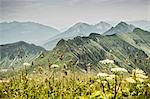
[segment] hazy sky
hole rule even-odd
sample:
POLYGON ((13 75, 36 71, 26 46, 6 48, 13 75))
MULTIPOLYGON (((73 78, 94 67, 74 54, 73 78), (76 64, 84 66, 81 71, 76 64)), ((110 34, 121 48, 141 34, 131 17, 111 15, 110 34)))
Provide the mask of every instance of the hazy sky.
POLYGON ((65 28, 66 26, 71 25, 77 22, 81 22, 94 23, 98 22, 102 20, 139 20, 143 19, 148 20, 150 19, 150 0, 0 0, 0 21, 14 21, 12 20, 21 21, 32 21, 44 24, 55 27, 61 29, 65 28))

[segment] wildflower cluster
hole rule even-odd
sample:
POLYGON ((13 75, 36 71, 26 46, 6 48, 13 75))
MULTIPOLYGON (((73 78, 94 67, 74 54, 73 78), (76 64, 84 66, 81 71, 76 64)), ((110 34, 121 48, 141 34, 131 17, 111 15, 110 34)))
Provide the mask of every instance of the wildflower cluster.
POLYGON ((23 66, 31 66, 31 64, 29 63, 23 63, 23 66))
POLYGON ((125 68, 121 68, 117 67, 118 68, 112 68, 111 71, 115 73, 127 73, 128 72, 125 68))
POLYGON ((99 63, 106 64, 114 64, 114 61, 112 60, 106 59, 98 62, 101 62, 99 63))

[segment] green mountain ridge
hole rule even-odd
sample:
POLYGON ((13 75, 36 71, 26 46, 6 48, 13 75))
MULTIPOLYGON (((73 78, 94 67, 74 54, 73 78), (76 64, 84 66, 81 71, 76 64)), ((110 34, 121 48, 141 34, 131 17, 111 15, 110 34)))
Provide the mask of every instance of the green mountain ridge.
POLYGON ((117 35, 119 36, 119 37, 125 40, 129 43, 135 47, 144 51, 149 55, 150 55, 150 39, 149 41, 150 37, 150 32, 142 30, 143 29, 137 28, 133 30, 133 32, 126 34, 117 35))
POLYGON ((39 57, 39 56, 42 52, 46 52, 47 51, 43 48, 39 46, 37 46, 33 44, 29 44, 23 41, 19 41, 19 42, 8 44, 0 45, 0 68, 8 68, 12 66, 17 68, 25 62, 32 62, 30 61, 35 60, 35 58, 39 57))
POLYGON ((150 49, 149 48, 150 41, 149 43, 150 36, 150 32, 144 31, 140 29, 134 29, 133 32, 127 33, 120 35, 116 34, 104 36, 99 34, 93 33, 86 37, 80 37, 80 36, 73 38, 75 39, 63 40, 63 39, 58 42, 55 48, 51 51, 45 54, 44 57, 36 59, 35 62, 35 67, 40 65, 46 67, 47 67, 52 64, 57 64, 61 66, 63 66, 64 63, 69 65, 70 64, 71 64, 85 70, 87 70, 88 63, 89 64, 91 64, 94 71, 101 71, 104 69, 104 65, 99 62, 106 59, 114 60, 115 64, 121 67, 123 67, 129 70, 133 69, 134 68, 140 68, 149 73, 150 73, 150 67, 149 69, 150 64, 149 55, 146 53, 149 53, 148 50, 141 49, 144 48, 150 49), (124 37, 134 38, 134 42, 139 42, 141 43, 133 43, 129 41, 124 37), (142 48, 139 46, 143 44, 142 48), (142 41, 144 40, 145 45, 142 41))

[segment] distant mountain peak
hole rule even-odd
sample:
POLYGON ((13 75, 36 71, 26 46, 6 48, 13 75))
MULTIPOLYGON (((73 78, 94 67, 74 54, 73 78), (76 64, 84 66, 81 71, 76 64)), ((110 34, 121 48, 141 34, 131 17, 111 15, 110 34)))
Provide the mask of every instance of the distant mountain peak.
POLYGON ((135 26, 131 24, 126 24, 128 23, 122 21, 116 25, 116 27, 121 26, 127 27, 130 26, 135 28, 135 26))
POLYGON ((28 44, 24 41, 19 41, 15 43, 22 44, 28 44))
POLYGON ((125 25, 123 26, 129 25, 125 22, 121 21, 121 22, 117 24, 117 26, 120 25, 125 25))
POLYGON ((136 28, 132 31, 134 32, 138 32, 140 31, 144 32, 144 30, 140 28, 136 28))
POLYGON ((100 22, 95 25, 98 25, 103 24, 107 25, 111 25, 109 24, 108 23, 104 21, 100 21, 100 22))
POLYGON ((21 40, 31 43, 38 44, 38 46, 42 42, 53 36, 54 36, 60 33, 58 30, 52 27, 48 26, 38 23, 28 21, 24 22, 17 21, 13 21, 11 22, 4 22, 0 23, 0 35, 2 36, 0 42, 0 44, 4 44, 14 42, 21 41, 21 40))
POLYGON ((100 21, 100 23, 107 23, 108 25, 108 23, 104 21, 100 21))
POLYGON ((90 25, 88 24, 83 22, 79 22, 74 25, 75 26, 86 25, 90 25))
POLYGON ((104 33, 105 32, 111 28, 112 28, 112 26, 106 22, 102 21, 94 25, 98 32, 99 30, 100 34, 104 33))
POLYGON ((105 32, 104 35, 107 35, 118 34, 132 32, 135 28, 136 27, 130 24, 125 23, 125 22, 122 21, 119 23, 114 27, 105 32))
POLYGON ((130 28, 134 28, 136 27, 131 24, 128 24, 125 22, 122 21, 115 26, 117 28, 121 28, 122 27, 127 28, 132 27, 130 28))
POLYGON ((62 38, 66 40, 69 39, 79 36, 88 36, 92 33, 96 33, 101 34, 108 30, 112 27, 111 25, 107 23, 102 21, 103 22, 98 23, 94 25, 86 24, 88 23, 79 22, 74 25, 64 32, 52 38, 50 38, 48 42, 44 44, 45 48, 50 49, 52 49, 52 44, 54 47, 56 43, 57 44, 58 41, 62 39, 62 38))
POLYGON ((77 23, 71 27, 77 28, 83 26, 91 26, 89 24, 81 22, 79 22, 77 23))
MULTIPOLYGON (((71 27, 66 31, 63 33, 68 34, 75 34, 78 33, 76 34, 80 33, 84 33, 83 34, 88 32, 90 29, 90 33, 93 27, 90 25, 86 23, 79 22, 77 23, 71 27)), ((75 35, 77 36, 79 35, 75 35)))

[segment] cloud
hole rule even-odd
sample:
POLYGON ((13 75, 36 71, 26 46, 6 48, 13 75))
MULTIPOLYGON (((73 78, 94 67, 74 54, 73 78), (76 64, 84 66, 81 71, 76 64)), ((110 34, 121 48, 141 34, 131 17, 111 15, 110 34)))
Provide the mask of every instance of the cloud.
POLYGON ((53 24, 57 26, 62 26, 67 23, 67 24, 71 24, 80 21, 84 21, 93 22, 101 20, 110 19, 108 20, 113 20, 130 19, 128 20, 144 19, 150 17, 150 15, 148 15, 150 11, 150 0, 0 0, 0 11, 2 12, 0 20, 18 20, 20 21, 25 20, 36 21, 40 23, 49 24, 53 24))
POLYGON ((39 4, 48 6, 55 5, 63 6, 70 5, 82 4, 82 5, 86 4, 87 6, 90 5, 94 4, 98 5, 105 4, 111 4, 116 5, 117 3, 122 5, 127 4, 129 5, 134 4, 143 4, 148 5, 150 2, 150 0, 0 0, 1 6, 4 7, 14 7, 12 8, 19 7, 24 7, 30 5, 34 5, 32 6, 39 4))
POLYGON ((69 5, 74 5, 82 2, 86 0, 71 0, 69 1, 68 2, 69 5))

